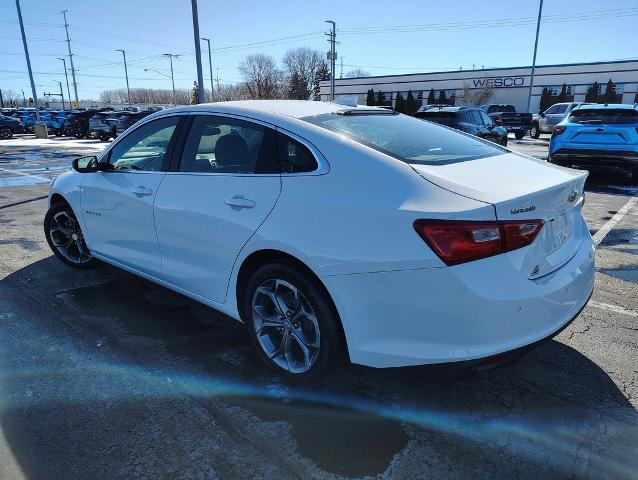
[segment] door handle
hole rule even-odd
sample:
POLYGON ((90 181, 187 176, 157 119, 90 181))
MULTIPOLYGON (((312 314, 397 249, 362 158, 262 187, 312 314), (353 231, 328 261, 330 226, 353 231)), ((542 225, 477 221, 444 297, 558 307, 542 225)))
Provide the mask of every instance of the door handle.
POLYGON ((224 203, 229 206, 236 209, 247 208, 254 208, 256 204, 254 200, 246 198, 242 195, 236 195, 231 198, 224 200, 224 203))
POLYGON ((133 187, 131 190, 132 193, 139 196, 147 196, 152 194, 153 190, 149 188, 142 186, 136 186, 138 187, 133 187))

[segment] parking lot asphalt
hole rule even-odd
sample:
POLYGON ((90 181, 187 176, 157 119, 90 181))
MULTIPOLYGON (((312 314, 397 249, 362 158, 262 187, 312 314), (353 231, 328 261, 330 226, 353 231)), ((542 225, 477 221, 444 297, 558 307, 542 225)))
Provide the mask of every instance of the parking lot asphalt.
MULTIPOLYGON (((69 166, 71 158, 97 152, 105 145, 98 141, 58 139, 37 141, 28 135, 0 143, 0 479, 161 478, 410 478, 614 478, 638 478, 638 215, 638 188, 622 172, 593 172, 587 183, 584 215, 598 243, 596 286, 591 302, 565 331, 510 367, 467 379, 448 379, 433 367, 378 369, 350 366, 318 387, 287 386, 259 362, 242 325, 180 295, 106 265, 85 272, 69 269, 51 255, 41 230, 49 181, 69 166)), ((542 159, 547 157, 547 139, 517 141, 510 137, 510 149, 542 159)))

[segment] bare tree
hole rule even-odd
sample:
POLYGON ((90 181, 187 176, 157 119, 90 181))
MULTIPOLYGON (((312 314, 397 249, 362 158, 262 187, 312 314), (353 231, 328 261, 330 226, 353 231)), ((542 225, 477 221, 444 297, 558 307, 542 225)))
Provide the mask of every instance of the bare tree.
POLYGON ((215 101, 226 101, 245 100, 251 98, 250 94, 248 90, 244 84, 233 85, 229 84, 220 84, 217 88, 215 92, 215 101))
POLYGON ((307 100, 310 98, 313 92, 316 74, 323 62, 323 55, 317 50, 306 47, 300 47, 286 51, 282 61, 286 73, 288 85, 287 93, 289 98, 307 100))
POLYGON ((21 93, 11 90, 3 90, 2 93, 5 106, 11 106, 13 107, 22 106, 23 100, 21 93))
POLYGON ((252 99, 268 99, 281 98, 284 96, 283 79, 283 74, 277 67, 274 58, 268 55, 262 54, 254 54, 246 57, 239 65, 238 69, 243 79, 245 85, 252 99))
POLYGON ((481 105, 486 103, 491 96, 493 92, 493 86, 492 82, 484 81, 480 88, 472 89, 468 83, 464 83, 463 88, 463 103, 467 105, 472 105, 476 106, 481 105))
POLYGON ((367 77, 371 76, 370 72, 367 71, 359 68, 349 70, 345 75, 346 78, 350 78, 367 77))

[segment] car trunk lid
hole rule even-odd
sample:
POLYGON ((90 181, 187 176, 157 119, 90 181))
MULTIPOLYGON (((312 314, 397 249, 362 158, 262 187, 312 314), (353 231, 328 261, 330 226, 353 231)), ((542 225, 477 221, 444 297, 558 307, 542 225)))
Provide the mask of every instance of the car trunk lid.
POLYGON ((581 213, 583 190, 587 173, 555 166, 533 159, 509 153, 464 162, 435 165, 411 165, 419 174, 429 181, 452 192, 494 205, 497 220, 541 220, 545 223, 539 234, 520 259, 521 252, 511 252, 518 260, 512 264, 523 274, 530 278, 537 278, 552 272, 569 261, 577 251, 581 236, 581 213))

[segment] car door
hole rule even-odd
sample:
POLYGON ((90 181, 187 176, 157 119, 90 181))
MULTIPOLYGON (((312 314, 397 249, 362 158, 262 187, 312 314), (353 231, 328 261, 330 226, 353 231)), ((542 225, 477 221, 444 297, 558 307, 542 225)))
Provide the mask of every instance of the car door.
POLYGON ((500 143, 500 138, 497 131, 495 130, 496 124, 492 118, 488 114, 483 111, 476 111, 481 116, 482 122, 484 126, 484 133, 483 137, 493 142, 500 143))
POLYGON ((281 169, 276 148, 275 131, 263 124, 223 115, 197 115, 192 118, 189 132, 176 165, 166 175, 155 200, 155 221, 162 258, 162 278, 171 284, 218 303, 224 302, 233 265, 240 251, 266 218, 276 203, 281 189, 281 169))
POLYGON ((170 160, 171 150, 181 116, 169 116, 148 122, 131 131, 113 146, 100 162, 108 162, 108 170, 87 174, 81 188, 82 213, 85 221, 88 246, 92 252, 156 277, 161 271, 161 261, 153 217, 153 202, 170 160))

